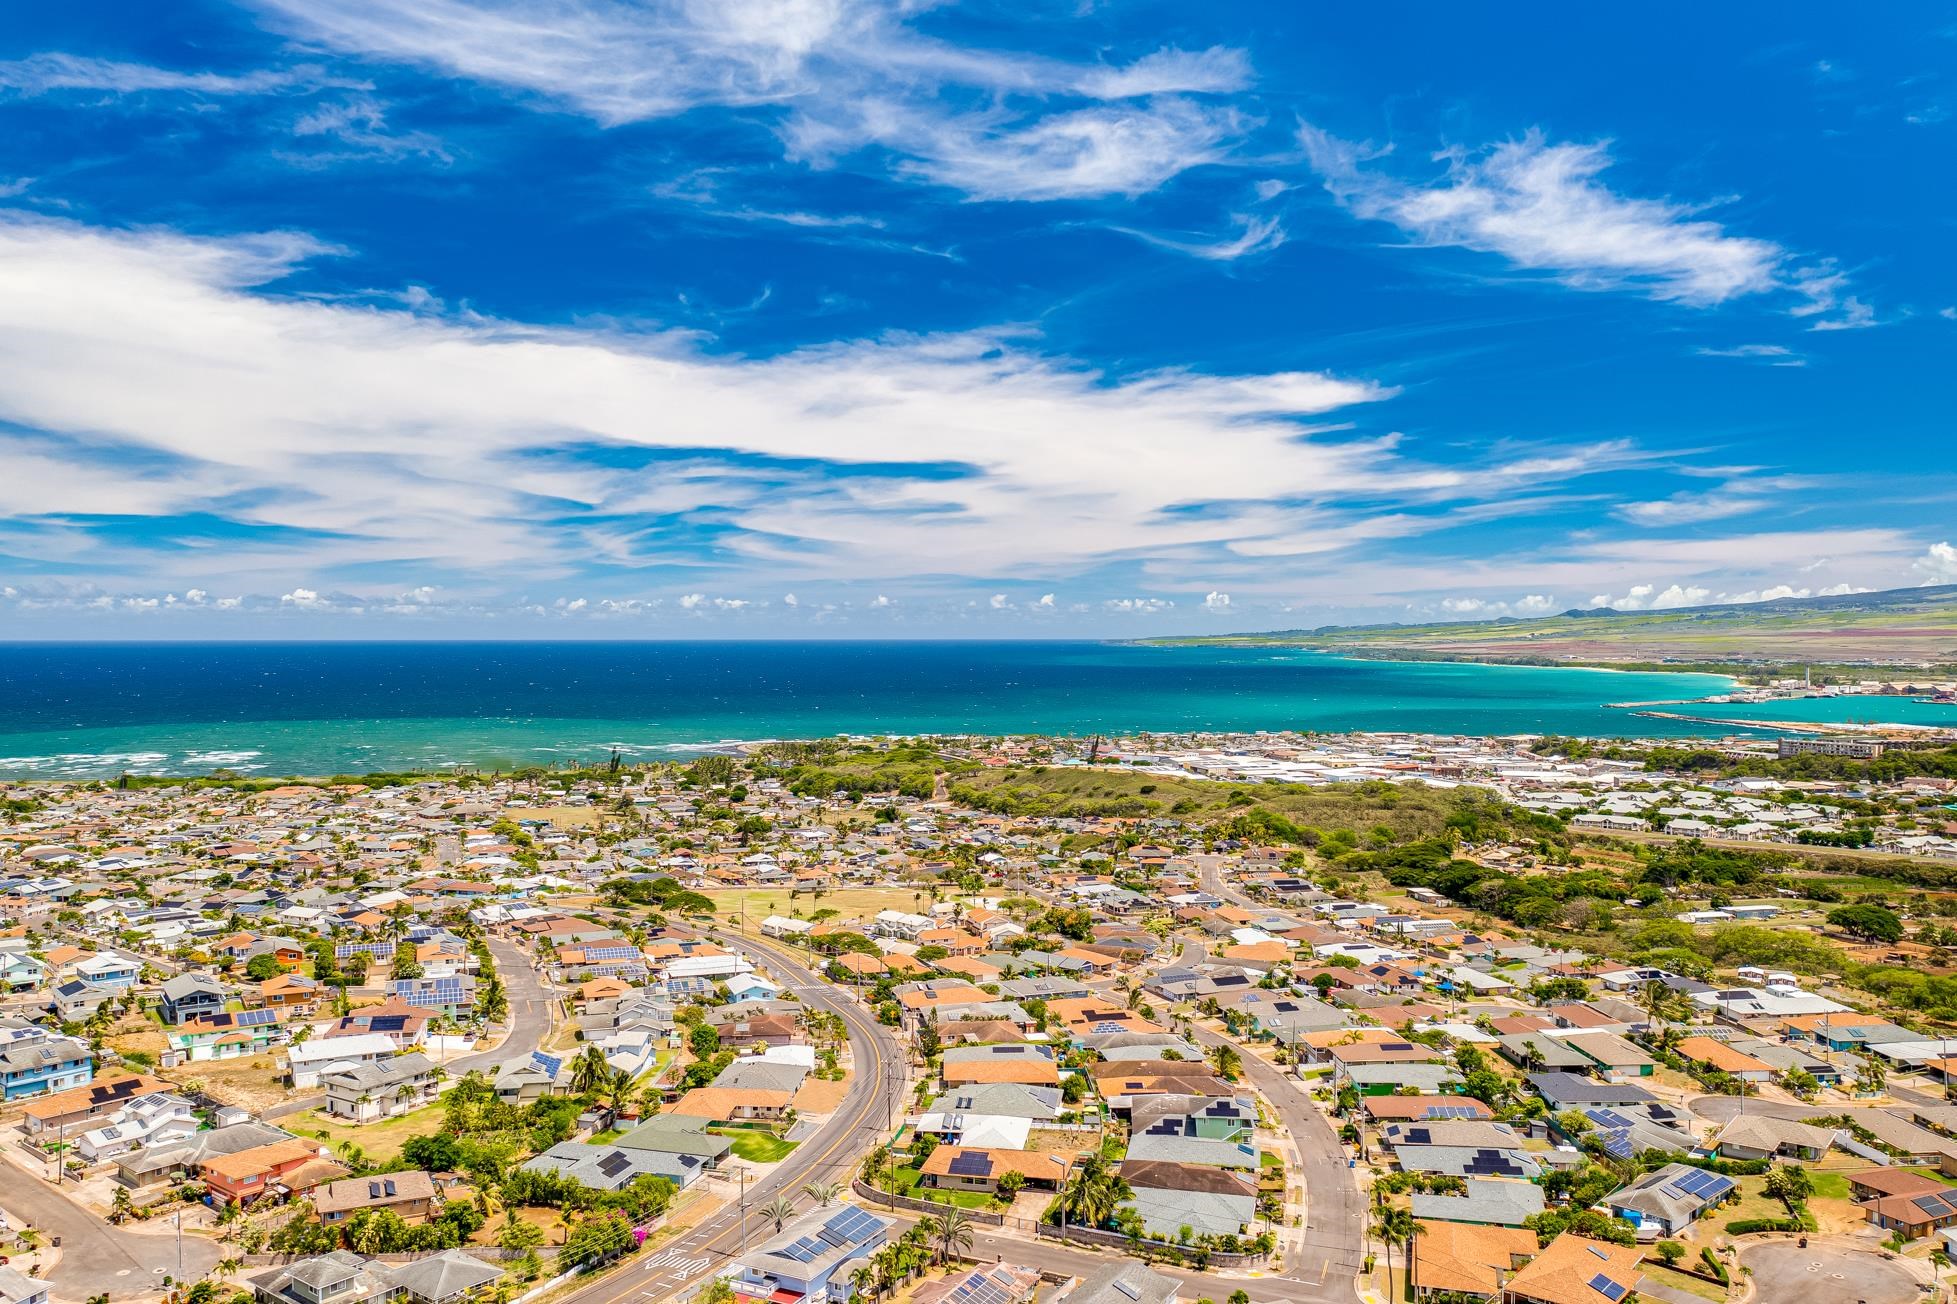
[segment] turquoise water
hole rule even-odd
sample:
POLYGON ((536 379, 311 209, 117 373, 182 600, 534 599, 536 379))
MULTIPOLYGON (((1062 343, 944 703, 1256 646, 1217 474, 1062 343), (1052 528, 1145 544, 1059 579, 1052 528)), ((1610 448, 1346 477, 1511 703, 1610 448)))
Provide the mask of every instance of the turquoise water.
POLYGON ((1359 661, 1280 649, 1158 648, 1094 643, 824 643, 0 645, 0 776, 83 778, 121 773, 203 773, 220 767, 252 773, 328 774, 465 763, 500 766, 601 759, 615 746, 632 759, 683 754, 728 741, 857 733, 1106 733, 1131 731, 1366 730, 1478 734, 1549 732, 1591 736, 1701 736, 1728 732, 1720 726, 1639 718, 1611 703, 1688 698, 1729 688, 1721 677, 1450 664, 1359 661))

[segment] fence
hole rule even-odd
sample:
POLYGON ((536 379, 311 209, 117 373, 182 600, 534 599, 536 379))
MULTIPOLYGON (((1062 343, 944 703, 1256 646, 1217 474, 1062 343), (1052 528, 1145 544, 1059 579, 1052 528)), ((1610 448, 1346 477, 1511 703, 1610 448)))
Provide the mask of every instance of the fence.
MULTIPOLYGON (((1135 1239, 1122 1233, 1070 1225, 1065 1228, 1043 1223, 1036 1226, 1035 1233, 1039 1237, 1087 1245, 1114 1248, 1132 1252, 1140 1251, 1180 1255, 1186 1257, 1202 1252, 1203 1247, 1149 1239, 1135 1239)), ((1209 1249, 1207 1261, 1210 1267, 1231 1268, 1251 1267, 1263 1263, 1267 1256, 1253 1252, 1231 1252, 1209 1249)))
POLYGON ((994 1227, 1003 1226, 1007 1220, 1003 1214, 962 1208, 949 1202, 936 1202, 895 1195, 871 1186, 856 1177, 851 1183, 853 1191, 864 1199, 893 1208, 941 1216, 947 1209, 960 1208, 972 1223, 994 1227))

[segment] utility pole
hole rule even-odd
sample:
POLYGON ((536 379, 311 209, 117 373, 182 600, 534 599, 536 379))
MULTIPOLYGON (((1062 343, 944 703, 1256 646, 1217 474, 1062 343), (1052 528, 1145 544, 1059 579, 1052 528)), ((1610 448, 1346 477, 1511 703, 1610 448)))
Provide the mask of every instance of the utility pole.
POLYGON ((176 1273, 176 1280, 181 1283, 183 1279, 183 1260, 182 1227, 181 1223, 182 1215, 180 1206, 175 1214, 175 1233, 177 1268, 176 1273))
POLYGON ((748 1177, 747 1169, 743 1166, 740 1170, 740 1181, 741 1187, 739 1200, 740 1220, 740 1239, 741 1255, 744 1259, 747 1246, 746 1223, 746 1193, 748 1177))

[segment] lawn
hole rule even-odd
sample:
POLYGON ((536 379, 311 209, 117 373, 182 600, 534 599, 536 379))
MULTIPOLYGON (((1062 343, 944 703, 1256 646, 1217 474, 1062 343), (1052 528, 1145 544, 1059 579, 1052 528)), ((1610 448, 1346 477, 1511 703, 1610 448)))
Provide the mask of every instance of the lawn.
POLYGON ((885 888, 826 888, 819 901, 812 890, 799 893, 791 902, 788 888, 710 890, 701 894, 714 901, 717 915, 739 919, 743 910, 748 931, 757 930, 761 921, 772 915, 809 917, 819 909, 838 910, 840 920, 860 919, 866 922, 882 910, 893 909, 909 913, 925 911, 930 904, 928 894, 920 890, 885 888))
POLYGON ((709 1129, 729 1139, 734 1155, 753 1163, 770 1163, 777 1162, 795 1149, 798 1143, 787 1141, 768 1133, 747 1129, 709 1129))
POLYGON ((328 1116, 317 1110, 309 1111, 292 1119, 291 1128, 296 1134, 307 1137, 322 1136, 337 1148, 341 1143, 350 1142, 360 1147, 370 1162, 383 1163, 396 1159, 407 1142, 417 1136, 436 1134, 441 1131, 444 1114, 443 1108, 438 1102, 407 1114, 358 1125, 328 1116))
POLYGON ((1654 1282, 1673 1289, 1686 1292, 1717 1304, 1723 1304, 1728 1296, 1727 1290, 1716 1283, 1671 1270, 1654 1258, 1647 1258, 1639 1267, 1654 1282))
POLYGON ((894 1174, 898 1194, 921 1200, 947 1204, 968 1209, 994 1209, 998 1205, 990 1192, 943 1190, 919 1187, 920 1173, 916 1166, 907 1165, 895 1168, 894 1174))

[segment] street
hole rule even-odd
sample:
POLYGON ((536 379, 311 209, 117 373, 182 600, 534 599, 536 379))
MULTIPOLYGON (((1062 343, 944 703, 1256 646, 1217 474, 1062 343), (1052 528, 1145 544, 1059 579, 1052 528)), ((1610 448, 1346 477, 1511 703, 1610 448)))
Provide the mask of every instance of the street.
POLYGON ((725 943, 768 967, 810 1006, 842 1015, 848 1027, 855 1071, 846 1096, 820 1133, 799 1146, 766 1177, 749 1185, 744 1199, 749 1212, 744 1229, 737 1200, 652 1254, 640 1256, 565 1296, 560 1304, 619 1304, 623 1301, 654 1301, 675 1298, 693 1284, 736 1263, 744 1248, 766 1238, 765 1224, 755 1211, 778 1194, 806 1204, 800 1188, 812 1182, 848 1182, 857 1172, 864 1156, 887 1137, 893 1116, 904 1111, 903 1049, 889 1029, 785 949, 754 940, 727 936, 725 943))

